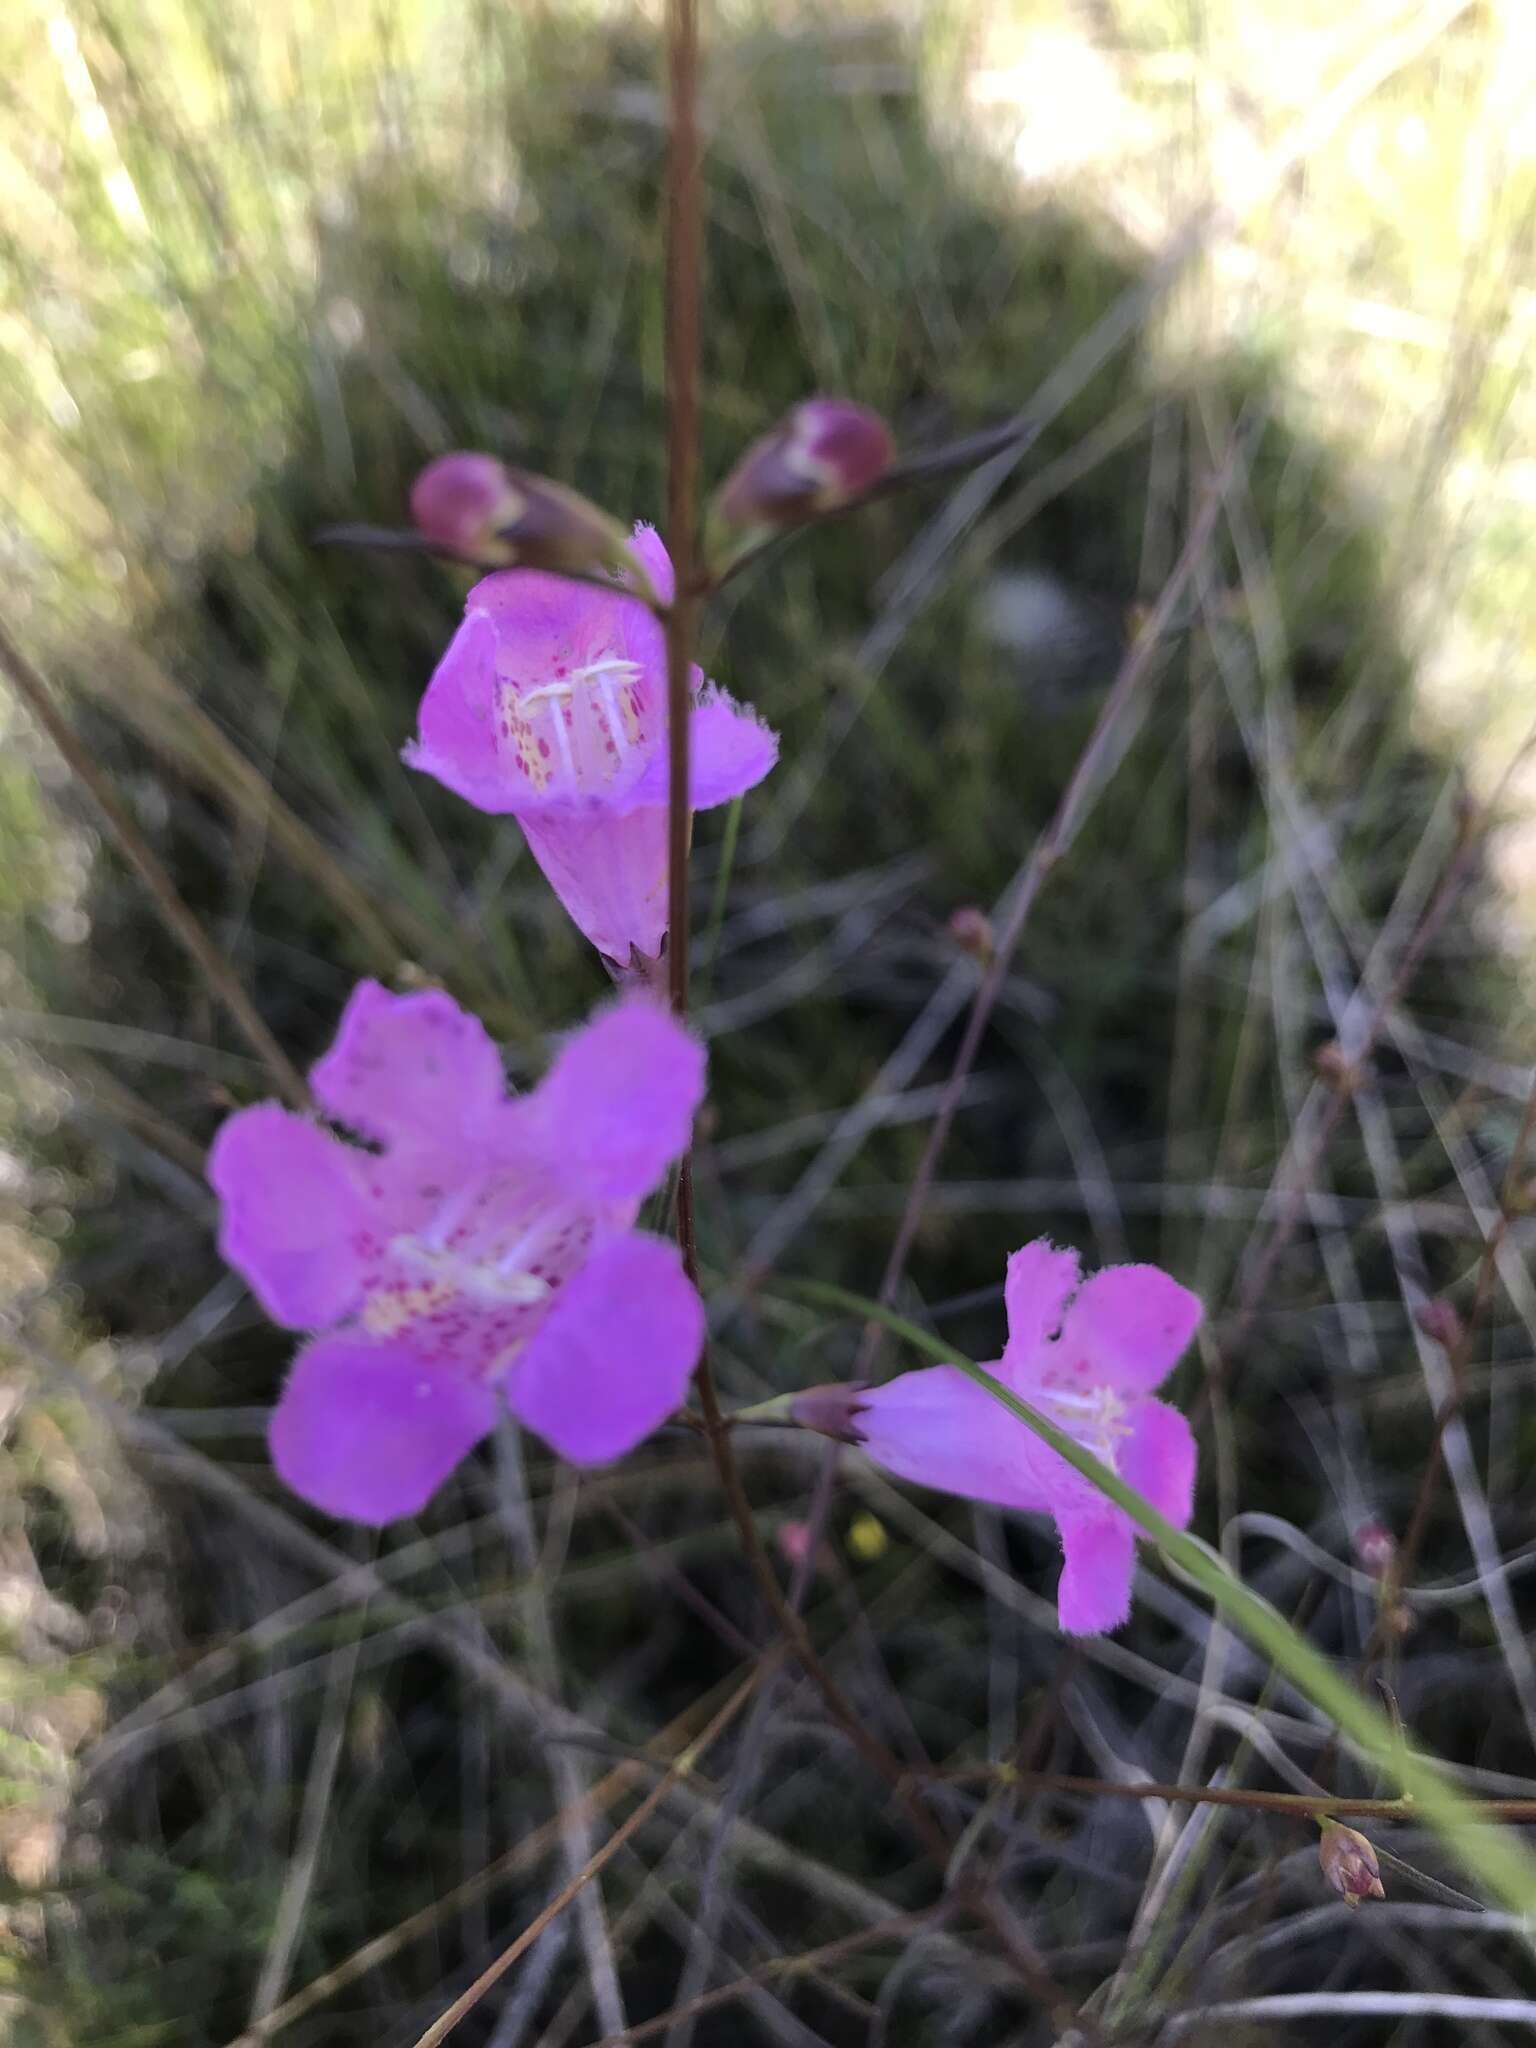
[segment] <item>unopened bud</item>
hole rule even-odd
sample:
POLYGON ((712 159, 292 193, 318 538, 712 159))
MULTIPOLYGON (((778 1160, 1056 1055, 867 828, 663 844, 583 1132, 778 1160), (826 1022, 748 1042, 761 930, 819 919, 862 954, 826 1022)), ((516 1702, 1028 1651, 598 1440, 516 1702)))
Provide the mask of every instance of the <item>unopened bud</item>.
POLYGON ((1353 1910, 1365 1899, 1383 1899, 1386 1895, 1380 1876, 1378 1860, 1372 1844, 1359 1832, 1326 1819, 1322 1824, 1322 1836, 1319 1847, 1319 1861, 1327 1882, 1353 1910))
POLYGON ((842 1443, 857 1444, 865 1440, 855 1421, 866 1405, 861 1398, 865 1388, 862 1382, 826 1384, 808 1389, 794 1396, 789 1404, 790 1417, 801 1427, 816 1431, 842 1443))
POLYGON ((958 947, 984 963, 990 961, 995 949, 995 935, 991 921, 978 906, 968 905, 959 907, 952 913, 948 921, 949 936, 958 947))
POLYGON ((438 458, 421 471, 412 486, 410 503, 417 534, 429 544, 463 561, 488 569, 519 566, 588 573, 618 568, 635 574, 638 566, 620 524, 583 496, 545 477, 509 467, 490 455, 461 451, 438 458))
POLYGON ((1331 1039, 1319 1046, 1313 1055, 1313 1066, 1321 1080, 1341 1093, 1352 1093, 1364 1079, 1362 1066, 1348 1057, 1336 1039, 1331 1039))
POLYGON ((1381 1579, 1390 1567, 1396 1555, 1397 1545, 1393 1533, 1381 1520, 1373 1518, 1364 1522, 1353 1532, 1352 1545, 1359 1568, 1372 1578, 1381 1579))
POLYGON ((848 503, 865 493, 888 470, 895 452, 890 430, 879 414, 846 398, 812 398, 792 408, 771 432, 746 449, 715 497, 715 509, 721 520, 737 528, 790 526, 848 503))
POLYGON ((782 1554, 792 1566, 801 1567, 810 1555, 811 1530, 808 1522, 798 1520, 783 1522, 778 1532, 778 1543, 782 1554))
POLYGON ((1458 1311, 1450 1301, 1438 1297, 1422 1303, 1415 1312, 1415 1320, 1420 1330, 1448 1352, 1454 1352, 1460 1345, 1465 1333, 1463 1323, 1458 1311))

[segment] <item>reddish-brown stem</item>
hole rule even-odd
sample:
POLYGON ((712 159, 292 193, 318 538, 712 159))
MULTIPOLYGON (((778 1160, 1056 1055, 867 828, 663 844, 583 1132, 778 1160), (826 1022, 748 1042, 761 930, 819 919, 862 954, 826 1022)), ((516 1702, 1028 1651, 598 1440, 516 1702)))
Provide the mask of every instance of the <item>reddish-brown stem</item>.
MULTIPOLYGON (((704 585, 696 549, 696 467, 701 211, 697 117, 698 39, 695 0, 669 0, 667 15, 669 106, 666 273, 668 541, 675 577, 675 596, 663 615, 667 649, 669 756, 668 853, 668 989, 674 1012, 687 1015, 689 972, 689 678, 695 617, 704 585)), ((821 1694, 828 1712, 863 1759, 891 1786, 937 1870, 946 1875, 954 1846, 911 1782, 905 1765, 869 1730, 824 1665, 801 1616, 785 1597, 751 1510, 716 1391, 707 1347, 697 1369, 696 1383, 704 1430, 744 1553, 784 1641, 821 1694)), ((968 1882, 955 1888, 997 1935, 1026 1986, 1050 2009, 1065 2015, 1070 2008, 1042 1965, 994 1902, 968 1882)), ((691 1159, 683 1158, 677 1192, 677 1233, 686 1269, 698 1279, 691 1159)))
MULTIPOLYGON (((1414 1802, 1399 1798, 1353 1798, 1322 1794, 1292 1794, 1210 1786, 1111 1781, 1089 1777, 1029 1770, 1005 1764, 991 1764, 935 1774, 945 1783, 986 1783, 1094 1797, 1220 1806, 1284 1814, 1321 1817, 1340 1815, 1408 1821, 1416 1816, 1414 1802)), ((1536 1822, 1536 1799, 1510 1799, 1475 1802, 1469 1809, 1478 1820, 1536 1822)))
MULTIPOLYGON (((698 34, 695 0, 668 0, 669 142, 667 164, 666 310, 667 540, 675 577, 675 595, 667 616, 669 773, 668 838, 668 978, 672 1006, 680 1016, 687 1012, 689 972, 690 735, 689 668, 697 587, 695 474, 696 470, 701 224, 700 162, 697 120, 698 34)), ((681 1223, 685 1204, 692 1215, 687 1163, 678 1205, 681 1223)))
POLYGON ((1378 1618, 1367 1653, 1366 1674, 1374 1670, 1387 1646, 1389 1625, 1402 1589, 1416 1569, 1443 1464, 1446 1431, 1460 1407, 1477 1333, 1492 1300, 1500 1253, 1509 1229, 1536 1124, 1536 1087, 1533 1083, 1501 1187, 1499 1211, 1483 1248, 1474 1285, 1473 1299, 1456 1341, 1447 1349, 1454 1391, 1441 1408, 1404 1537, 1383 1576, 1378 1618))

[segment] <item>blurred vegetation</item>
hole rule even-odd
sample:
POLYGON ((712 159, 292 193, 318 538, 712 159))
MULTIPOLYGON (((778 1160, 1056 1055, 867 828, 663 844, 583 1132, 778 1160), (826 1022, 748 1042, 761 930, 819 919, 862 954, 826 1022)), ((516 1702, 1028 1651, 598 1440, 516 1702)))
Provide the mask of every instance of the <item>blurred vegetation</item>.
MULTIPOLYGON (((996 1350, 1004 1253, 1044 1228, 1101 1258, 1157 1256, 1225 1303, 1322 1043, 1407 874, 1436 875, 1456 845, 1458 768, 1422 738, 1405 586, 1420 570, 1370 512, 1351 447, 1318 429, 1283 345, 1172 347, 1143 247, 1084 196, 1034 198, 998 153, 967 146, 939 84, 970 60, 962 16, 932 17, 919 50, 890 23, 743 16, 711 50, 704 472, 811 388, 853 391, 917 448, 1027 408, 1088 336, 1125 329, 912 606, 909 568, 942 500, 900 496, 784 548, 709 620, 708 668, 781 730, 784 765, 746 804, 723 921, 700 945, 714 1090, 700 1179, 705 1259, 727 1289, 759 1255, 873 1292, 926 1126, 898 1101, 786 1243, 782 1208, 820 1145, 964 963, 944 930, 953 908, 998 898, 1052 810, 1138 618, 1168 576, 1201 493, 1237 452, 1231 514, 1176 628, 1127 757, 1035 912, 913 1258, 911 1300, 982 1357, 996 1350)), ((411 474, 445 447, 491 446, 637 519, 662 508, 661 107, 654 36, 639 18, 422 5, 361 17, 102 2, 0 27, 10 97, 0 407, 10 473, 8 615, 39 655, 162 859, 296 1060, 319 1051, 356 976, 440 980, 485 1013, 521 1073, 604 989, 515 835, 402 769, 397 754, 462 592, 435 564, 318 552, 309 537, 334 518, 399 523, 411 474)), ((15 1157, 4 1281, 16 1336, 5 1528, 32 1603, 9 1645, 5 1729, 48 1759, 17 1768, 10 1938, 18 2040, 222 2044, 246 2024, 320 1796, 325 1823, 284 1978, 299 1986, 526 1837, 551 1813, 549 1746, 384 1599, 313 1603, 314 1570, 209 1479, 281 1507, 258 1432, 288 1351, 217 1265, 199 1157, 220 1116, 269 1086, 23 720, 11 712, 0 866, 15 1157), (171 1439, 114 1433, 55 1369, 62 1359, 122 1410, 157 1410, 171 1439)), ((546 1551, 532 1572, 505 1464, 475 1463, 432 1509, 410 1596, 547 1690, 536 1607, 552 1608, 563 1698, 622 1746, 642 1742, 736 1664, 698 1595, 754 1630, 752 1592, 692 1440, 664 1441, 577 1492, 539 1459, 529 1477, 546 1551)), ((1380 1224, 1381 1189, 1348 1122, 1316 1186, 1336 1207, 1297 1240, 1217 1402, 1201 1530, 1245 1507, 1284 1515, 1339 1557, 1366 1510, 1405 1521, 1430 1433, 1380 1224)), ((1061 1639, 983 1599, 941 1545, 959 1533, 1048 1597, 1057 1565, 1037 1527, 974 1530, 967 1510, 850 1486, 818 1628, 845 1634, 874 1718, 889 1711, 883 1668, 935 1757, 1008 1741, 1061 1688, 1061 1639)), ((1414 980, 1414 1026, 1463 1062, 1438 1067, 1408 1035, 1378 1065, 1407 1199, 1429 1214, 1425 1283, 1456 1285, 1474 1256, 1464 1155, 1494 1179, 1517 1118, 1495 1058, 1514 996, 1476 880, 1414 980)), ((794 1861, 744 1856, 726 1922, 732 1955, 827 1939, 836 1879, 907 1907, 935 1896, 873 1788, 832 1756, 797 1698, 754 1815, 794 1861)), ((1078 1809, 1004 1854, 1042 1945, 1081 1994, 1115 1966, 1148 1852, 1140 1818, 1078 1809)), ((291 2031, 293 2039, 408 2042, 543 1900, 538 1872, 440 1919, 291 2031)), ((1480 1605, 1426 1615, 1396 1679, 1423 1739, 1503 1774, 1527 1765, 1480 1605)), ((1148 1669, 1198 1680, 1205 1640, 1166 1591, 1127 1631, 1136 1671, 1090 1659, 1106 1725, 1177 1776, 1188 1698, 1147 1689, 1148 1669)), ((647 1890, 622 1860, 606 1889, 632 2018, 670 2004, 703 1850, 647 1890)), ((852 1341, 733 1294, 721 1373, 740 1399, 848 1369, 852 1341)), ((938 1949, 902 1999, 890 2040, 1001 2040, 1009 1997, 938 1949)), ((1369 1604, 1278 1552, 1266 1586, 1334 1653, 1358 1653, 1369 1604)), ((1294 1884, 1295 1832, 1257 1823, 1195 1875, 1215 1895, 1294 1884)), ((1507 1392, 1486 1482, 1504 1540, 1530 1535, 1516 1489, 1530 1418, 1507 1392)), ((593 2036, 574 1938, 533 1997, 547 2040, 593 2036)), ((782 1446, 751 1461, 765 1513, 798 1511, 811 1469, 782 1446)), ((821 1982, 795 2008, 823 2040, 864 2040, 866 2023, 821 1982)), ((700 821, 697 913, 707 927, 727 820, 700 821)), ((514 2040, 516 1977, 462 2038, 514 2040)), ((1304 1939, 1243 1985, 1316 1982, 1304 1939)), ((1188 1996, 1176 1945, 1137 1997, 1188 1996)), ((1434 1523, 1436 1570, 1465 1565, 1450 1507, 1434 1523)), ((889 1965, 852 1963, 838 1983, 873 1998, 889 1965)), ((907 1079, 943 1078, 953 1020, 907 1079)), ((1056 1723, 1053 1757, 1072 1768, 1082 1724, 1056 1723)), ((1263 1682, 1238 1659, 1224 1682, 1248 1700, 1263 1682)), ((729 2007, 697 2039, 739 2038, 729 2007)))

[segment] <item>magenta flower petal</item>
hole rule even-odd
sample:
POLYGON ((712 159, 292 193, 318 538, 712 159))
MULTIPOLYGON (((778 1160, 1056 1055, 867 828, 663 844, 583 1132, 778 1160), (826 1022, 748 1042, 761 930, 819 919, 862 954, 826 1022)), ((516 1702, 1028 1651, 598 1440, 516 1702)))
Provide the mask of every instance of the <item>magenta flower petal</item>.
POLYGON ((434 674, 419 709, 419 737, 402 750, 407 765, 427 774, 482 811, 493 815, 513 809, 517 794, 501 771, 493 737, 497 690, 498 633, 489 611, 470 609, 434 674))
POLYGON ((631 544, 632 550, 639 559, 663 603, 670 604, 675 594, 675 576, 668 551, 660 535, 654 526, 642 522, 636 524, 631 544))
POLYGON ((350 1311, 360 1294, 363 1268, 353 1242, 366 1214, 348 1152, 339 1142, 303 1118, 269 1102, 239 1112, 226 1121, 216 1136, 208 1161, 208 1177, 221 1202, 220 1254, 244 1276, 269 1316, 286 1327, 303 1330, 324 1328, 350 1311))
POLYGON ((1063 1375, 1080 1373, 1122 1393, 1147 1393, 1166 1379, 1191 1339, 1204 1311, 1198 1298, 1155 1265, 1126 1265, 1104 1269, 1087 1280, 1066 1314, 1055 1371, 1063 1375))
POLYGON ((1137 1401, 1130 1410, 1129 1432, 1120 1449, 1118 1461, 1120 1476, 1178 1528, 1187 1526, 1192 1516, 1197 1450, 1190 1426, 1182 1412, 1159 1400, 1150 1398, 1137 1401))
POLYGON ((602 1013, 568 1041, 538 1089, 521 1107, 522 1137, 549 1158, 551 1176, 592 1202, 626 1202, 646 1194, 687 1147, 693 1118, 704 1091, 704 1048, 655 998, 636 993, 602 1013))
POLYGON ((1058 1616, 1062 1627, 1068 1634, 1091 1635, 1113 1630, 1129 1617, 1135 1558, 1135 1528, 1121 1510, 1106 1513, 1070 1517, 1061 1523, 1064 1563, 1057 1594, 1058 1616))
POLYGON ((675 1246, 638 1232, 612 1238, 568 1281, 514 1367, 507 1384, 507 1401, 519 1419, 575 1464, 598 1465, 620 1457, 658 1427, 681 1404, 704 1341, 704 1310, 675 1246))
POLYGON ((332 1515, 376 1526, 420 1511, 455 1466, 494 1427, 500 1407, 496 1392, 482 1380, 450 1373, 414 1352, 409 1343, 382 1343, 342 1334, 320 1338, 299 1353, 269 1426, 269 1446, 277 1473, 293 1491, 332 1515))
POLYGON ((332 1048, 312 1070, 311 1081, 317 1099, 328 1113, 366 1137, 382 1142, 413 1141, 447 1146, 478 1133, 502 1099, 506 1087, 499 1053, 479 1021, 438 990, 396 996, 374 981, 363 981, 350 998, 332 1048))
MULTIPOLYGON (((690 733, 690 806, 696 811, 709 809, 744 793, 763 779, 777 762, 778 738, 749 710, 744 709, 722 691, 710 690, 701 697, 692 712, 690 733)), ((666 805, 670 766, 664 752, 657 753, 634 790, 634 800, 666 805)))
POLYGON ((1022 1385, 1036 1366, 1043 1346, 1061 1327, 1067 1304, 1080 1284, 1080 1260, 1075 1250, 1055 1248, 1046 1238, 1037 1239, 1009 1255, 1004 1294, 1009 1332, 1004 1358, 1009 1383, 1022 1385))
POLYGON ((527 815, 520 821, 531 852, 573 923, 600 952, 621 966, 629 965, 632 951, 649 960, 660 954, 668 923, 667 824, 664 810, 649 806, 622 814, 527 815))
POLYGON ((1030 1432, 989 1394, 953 1367, 938 1366, 910 1372, 863 1393, 853 1425, 866 1455, 899 1478, 965 1497, 1031 1511, 1048 1511, 1053 1502, 1037 1471, 1030 1432))

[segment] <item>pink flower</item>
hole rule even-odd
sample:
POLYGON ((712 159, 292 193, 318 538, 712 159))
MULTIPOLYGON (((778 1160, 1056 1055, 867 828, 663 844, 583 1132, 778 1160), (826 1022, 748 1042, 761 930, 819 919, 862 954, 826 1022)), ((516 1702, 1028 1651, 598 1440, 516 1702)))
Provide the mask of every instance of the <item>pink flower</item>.
MULTIPOLYGON (((1079 1257, 1040 1238, 1010 1256, 1005 1286, 1009 1334, 1003 1357, 987 1370, 1088 1448, 1177 1526, 1189 1523, 1197 1452, 1189 1426, 1180 1412, 1149 1395, 1177 1363, 1203 1313, 1197 1298, 1154 1265, 1108 1267, 1080 1284, 1079 1257)), ((1136 1525, 983 1389, 951 1366, 908 1373, 858 1396, 857 1432, 867 1456, 900 1478, 980 1501, 1052 1515, 1065 1550, 1057 1603, 1061 1626, 1072 1634, 1095 1634, 1115 1628, 1128 1617, 1136 1525)))
POLYGON ((640 1201, 684 1148, 703 1087, 704 1051, 648 996, 632 995, 575 1032, 534 1092, 508 1100, 499 1054, 480 1023, 439 991, 397 996, 368 980, 353 991, 333 1046, 310 1075, 321 1110, 369 1142, 366 1150, 271 1102, 237 1112, 217 1133, 208 1173, 222 1205, 221 1249, 277 1323, 308 1333, 270 1423, 270 1448, 279 1474, 295 1491, 332 1514, 375 1525, 418 1511, 467 1452, 493 1428, 503 1405, 572 1462, 597 1465, 622 1455, 663 1422, 681 1401, 703 1342, 703 1309, 672 1244, 633 1228, 640 1201))
MULTIPOLYGON (((515 815, 542 870, 578 927, 607 958, 622 966, 659 956, 665 935, 668 777, 665 641, 658 619, 640 599, 532 571, 488 575, 470 592, 464 621, 433 677, 420 708, 420 735, 404 758, 486 813, 515 815)), ((754 716, 695 673, 691 736, 691 804, 695 810, 711 808, 755 786, 775 763, 777 738, 754 716)), ((633 548, 664 601, 673 595, 671 564, 654 530, 637 527, 633 548)))

